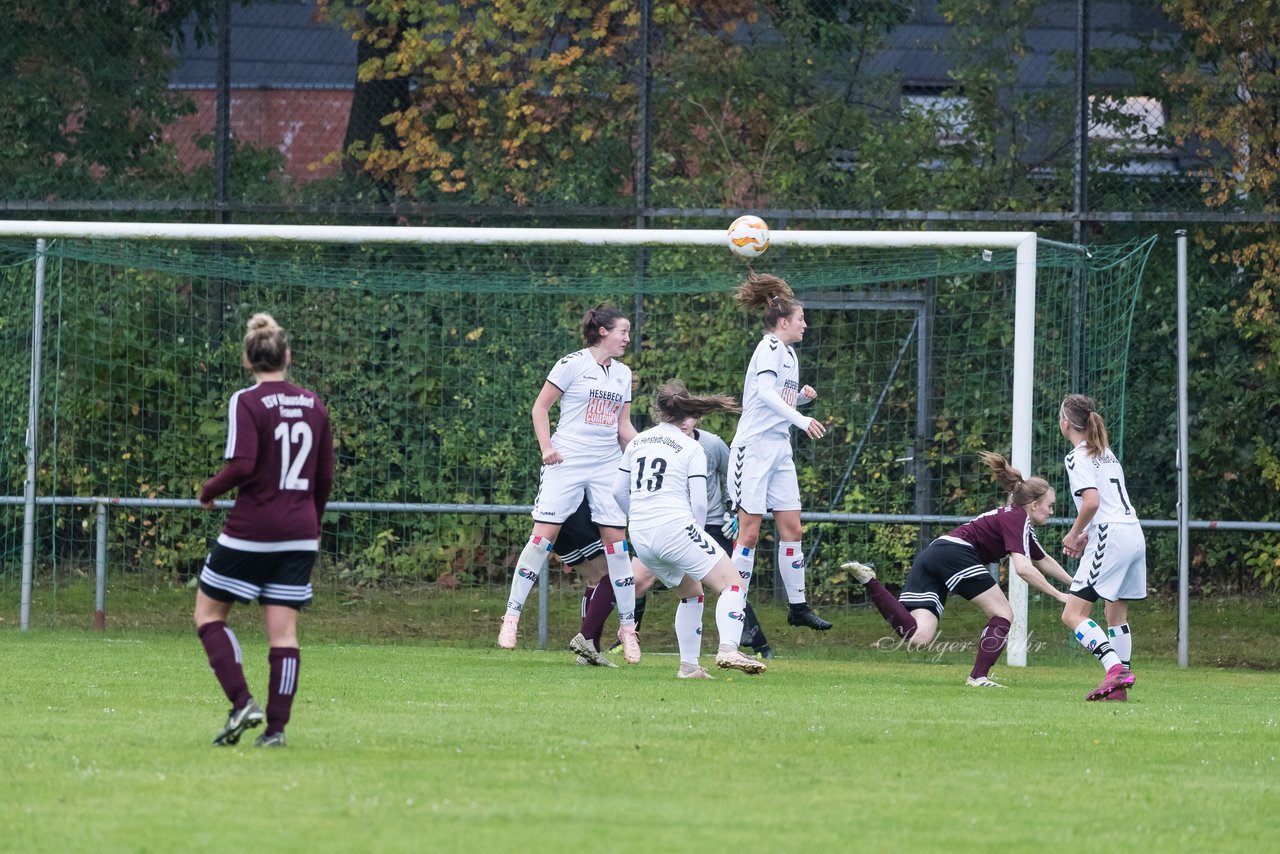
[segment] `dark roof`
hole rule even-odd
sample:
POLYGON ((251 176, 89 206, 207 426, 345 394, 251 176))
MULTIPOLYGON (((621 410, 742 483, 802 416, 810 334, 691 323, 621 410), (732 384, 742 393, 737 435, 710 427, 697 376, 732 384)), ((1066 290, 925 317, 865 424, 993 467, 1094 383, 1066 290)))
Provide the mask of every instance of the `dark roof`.
MULTIPOLYGON (((356 63, 356 44, 349 33, 316 19, 317 9, 314 0, 292 0, 292 2, 256 3, 246 7, 234 1, 231 5, 231 81, 234 88, 349 88, 354 84, 356 63)), ((172 85, 177 88, 212 88, 217 80, 217 46, 213 44, 196 47, 189 26, 185 47, 178 50, 178 61, 172 76, 172 85)))
MULTIPOLYGON (((317 20, 316 0, 290 0, 286 2, 256 2, 248 6, 232 3, 231 70, 232 86, 248 88, 349 88, 354 84, 357 48, 349 33, 317 20)), ((870 60, 869 71, 882 74, 899 73, 906 85, 941 86, 949 82, 947 57, 936 49, 948 44, 952 27, 938 11, 936 0, 920 0, 911 20, 888 35, 889 47, 870 60)), ((1037 10, 1038 21, 1026 33, 1031 50, 1019 63, 1019 84, 1030 87, 1069 84, 1073 78, 1077 0, 1051 0, 1037 10)), ((1173 29, 1158 11, 1139 3, 1116 0, 1093 0, 1090 6, 1092 44, 1098 48, 1132 43, 1135 35, 1173 29)), ((210 88, 217 79, 217 54, 215 44, 197 48, 189 35, 171 81, 177 88, 210 88)), ((767 41, 777 36, 757 30, 751 38, 767 41)), ((1094 82, 1106 83, 1105 74, 1094 82)))

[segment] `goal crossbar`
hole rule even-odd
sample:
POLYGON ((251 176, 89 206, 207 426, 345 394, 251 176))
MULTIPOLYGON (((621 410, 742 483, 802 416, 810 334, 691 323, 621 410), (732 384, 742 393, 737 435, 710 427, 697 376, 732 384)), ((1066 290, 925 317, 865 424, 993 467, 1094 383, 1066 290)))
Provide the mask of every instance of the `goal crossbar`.
MULTIPOLYGON (((335 243, 515 245, 573 244, 607 246, 725 246, 725 231, 710 229, 681 230, 675 229, 404 227, 154 223, 127 223, 0 220, 0 237, 42 239, 165 240, 217 241, 221 240, 292 241, 335 243)), ((769 244, 777 246, 830 246, 898 248, 957 247, 1014 248, 1037 236, 1032 232, 957 231, 951 232, 827 231, 771 231, 769 244)))

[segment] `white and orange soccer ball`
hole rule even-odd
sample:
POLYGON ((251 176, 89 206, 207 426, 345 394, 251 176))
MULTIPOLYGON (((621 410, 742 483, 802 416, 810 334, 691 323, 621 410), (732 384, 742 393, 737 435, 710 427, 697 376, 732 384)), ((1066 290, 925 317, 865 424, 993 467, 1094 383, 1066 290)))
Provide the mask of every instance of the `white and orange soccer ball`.
POLYGON ((769 230, 767 224, 759 217, 752 215, 745 215, 737 218, 729 227, 727 232, 728 244, 732 251, 741 256, 748 258, 757 257, 765 252, 769 245, 769 230))

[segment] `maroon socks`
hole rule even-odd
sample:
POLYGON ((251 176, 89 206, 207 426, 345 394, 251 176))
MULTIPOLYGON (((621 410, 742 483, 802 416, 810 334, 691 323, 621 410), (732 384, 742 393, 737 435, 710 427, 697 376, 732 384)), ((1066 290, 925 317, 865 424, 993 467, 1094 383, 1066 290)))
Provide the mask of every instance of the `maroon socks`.
POLYGON ((251 698, 243 671, 241 651, 236 636, 224 621, 214 621, 200 626, 197 631, 207 655, 211 668, 234 709, 242 708, 251 698))
POLYGON ((606 577, 598 583, 590 601, 587 606, 581 625, 581 632, 584 638, 594 641, 597 651, 601 651, 601 639, 605 623, 614 608, 615 600, 613 586, 606 577))
POLYGON ((901 602, 888 591, 879 580, 873 578, 865 583, 864 586, 872 602, 877 608, 885 619, 900 637, 907 639, 917 630, 917 624, 914 618, 901 602))
POLYGON ((273 647, 269 651, 270 679, 268 702, 266 708, 266 735, 271 735, 283 731, 290 718, 292 706, 297 686, 300 659, 299 648, 273 647))
POLYGON ((998 659, 1005 647, 1010 627, 1010 621, 1002 617, 997 616, 990 619, 980 636, 978 646, 978 651, 973 669, 970 675, 974 679, 987 676, 991 668, 998 659))

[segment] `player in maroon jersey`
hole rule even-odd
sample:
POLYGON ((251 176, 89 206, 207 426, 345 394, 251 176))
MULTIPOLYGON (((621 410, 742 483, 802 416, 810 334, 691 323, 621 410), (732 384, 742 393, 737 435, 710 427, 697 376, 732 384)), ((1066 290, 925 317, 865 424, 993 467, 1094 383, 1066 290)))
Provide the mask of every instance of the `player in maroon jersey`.
POLYGON ((249 320, 243 343, 243 366, 252 373, 256 384, 232 394, 228 407, 228 435, 223 469, 202 487, 198 500, 204 508, 213 510, 215 497, 237 488, 236 500, 201 572, 193 616, 212 669, 232 705, 227 722, 213 742, 215 746, 236 745, 243 731, 266 722, 266 731, 255 741, 256 746, 283 747, 299 672, 298 610, 312 601, 311 573, 318 552, 322 516, 333 482, 333 441, 328 413, 318 395, 285 380, 291 356, 286 333, 269 314, 258 313, 249 320), (240 646, 227 621, 233 602, 261 603, 269 642, 270 683, 266 713, 249 693, 243 670, 240 646))
POLYGON ((1032 528, 1047 521, 1052 514, 1055 492, 1044 478, 1026 479, 1000 455, 984 451, 982 458, 1009 493, 1008 505, 988 511, 934 540, 915 558, 900 596, 896 598, 877 580, 871 567, 852 560, 841 565, 865 586, 873 603, 910 649, 932 643, 949 593, 955 592, 974 603, 989 619, 979 638, 976 661, 966 684, 971 687, 1004 687, 987 675, 1005 646, 1013 615, 1009 602, 986 566, 1008 557, 1014 570, 1029 584, 1065 604, 1067 595, 1053 587, 1044 576, 1049 575, 1069 585, 1072 577, 1041 547, 1032 528))

